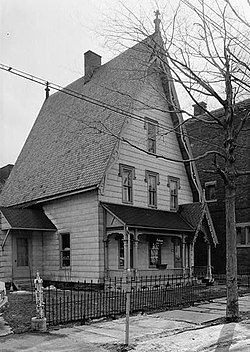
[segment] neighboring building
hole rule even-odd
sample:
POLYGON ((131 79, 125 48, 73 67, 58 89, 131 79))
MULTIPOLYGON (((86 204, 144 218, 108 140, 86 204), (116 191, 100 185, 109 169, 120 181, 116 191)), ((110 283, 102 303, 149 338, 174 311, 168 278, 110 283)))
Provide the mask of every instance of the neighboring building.
MULTIPOLYGON (((224 184, 222 178, 217 175, 204 172, 207 168, 211 169, 213 156, 210 156, 199 160, 196 163, 202 185, 202 187, 205 191, 207 201, 216 231, 219 243, 212 251, 212 259, 215 273, 225 273, 226 267, 226 245, 225 212, 225 199, 224 184)), ((236 216, 238 267, 238 272, 243 273, 250 272, 250 175, 237 177, 236 190, 236 216)), ((201 122, 194 117, 187 122, 186 126, 189 136, 194 156, 202 155, 205 151, 217 149, 223 146, 223 132, 218 125, 213 125, 201 122)), ((236 170, 250 170, 250 137, 249 133, 250 125, 250 120, 248 119, 242 131, 239 135, 236 150, 237 155, 236 160, 236 170)), ((243 113, 250 110, 250 98, 241 102, 236 105, 238 122, 234 125, 238 126, 243 113)), ((219 117, 223 116, 223 109, 219 109, 211 112, 214 116, 219 117)), ((194 114, 202 113, 196 105, 194 114)), ((201 115, 201 117, 209 120, 209 116, 201 115)))
POLYGON ((75 281, 87 279, 99 280, 105 277, 121 277, 127 268, 132 268, 134 275, 192 274, 193 267, 200 264, 194 258, 196 242, 201 239, 207 250, 204 266, 211 277, 211 263, 210 258, 211 246, 217 244, 217 238, 205 203, 198 203, 198 181, 194 165, 185 165, 180 161, 190 153, 188 141, 181 128, 182 117, 174 112, 170 100, 178 101, 168 66, 160 63, 157 58, 161 53, 162 41, 157 29, 154 34, 102 66, 101 57, 89 50, 85 55, 85 76, 70 84, 67 88, 50 96, 44 103, 10 177, 3 190, 1 197, 1 224, 0 240, 2 244, 0 279, 17 282, 26 279, 38 270, 44 279, 59 281, 75 281), (162 154, 166 159, 159 158, 162 154))
POLYGON ((6 181, 7 180, 14 165, 10 164, 8 164, 5 166, 0 168, 0 193, 6 181))

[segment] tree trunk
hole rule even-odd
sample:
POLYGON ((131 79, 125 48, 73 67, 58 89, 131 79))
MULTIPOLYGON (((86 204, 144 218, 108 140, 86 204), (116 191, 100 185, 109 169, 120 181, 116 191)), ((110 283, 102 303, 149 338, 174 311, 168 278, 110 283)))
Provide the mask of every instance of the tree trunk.
POLYGON ((235 187, 235 182, 232 181, 225 185, 225 194, 226 216, 226 267, 227 289, 227 300, 226 319, 229 321, 237 321, 239 317, 238 297, 237 274, 237 257, 236 236, 236 232, 235 201, 236 196, 235 187))

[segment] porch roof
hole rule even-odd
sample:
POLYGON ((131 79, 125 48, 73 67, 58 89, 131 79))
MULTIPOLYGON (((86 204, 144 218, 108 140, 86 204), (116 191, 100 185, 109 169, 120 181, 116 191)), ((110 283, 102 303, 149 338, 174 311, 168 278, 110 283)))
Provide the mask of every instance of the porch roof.
POLYGON ((36 230, 45 231, 55 231, 57 230, 55 226, 45 214, 42 209, 30 209, 26 208, 24 209, 13 207, 0 207, 0 211, 3 215, 7 221, 10 226, 10 229, 36 230))
POLYGON ((140 228, 153 229, 164 230, 168 231, 189 232, 195 232, 195 229, 177 212, 173 212, 153 209, 130 206, 117 204, 107 203, 101 203, 106 210, 117 218, 123 223, 127 226, 140 228))

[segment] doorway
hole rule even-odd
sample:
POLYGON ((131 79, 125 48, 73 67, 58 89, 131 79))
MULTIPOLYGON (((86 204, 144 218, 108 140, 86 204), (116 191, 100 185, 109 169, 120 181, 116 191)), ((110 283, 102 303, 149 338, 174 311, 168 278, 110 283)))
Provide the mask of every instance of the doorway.
POLYGON ((31 259, 31 238, 30 234, 24 231, 19 231, 18 233, 14 233, 13 236, 13 279, 28 278, 30 277, 31 259))

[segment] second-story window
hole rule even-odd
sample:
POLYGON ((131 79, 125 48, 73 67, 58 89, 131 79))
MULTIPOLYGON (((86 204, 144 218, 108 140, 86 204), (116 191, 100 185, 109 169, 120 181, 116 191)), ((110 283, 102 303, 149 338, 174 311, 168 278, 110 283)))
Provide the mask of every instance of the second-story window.
POLYGON ((180 182, 179 178, 174 177, 170 176, 168 178, 168 186, 170 190, 170 210, 177 210, 178 208, 178 191, 180 187, 180 182))
POLYGON ((157 207, 157 185, 159 185, 159 174, 151 171, 146 170, 145 177, 145 182, 147 182, 148 194, 148 205, 152 207, 157 207))
POLYGON ((211 201, 209 202, 215 201, 217 200, 216 193, 216 181, 210 181, 205 183, 205 193, 206 201, 211 201))
POLYGON ((156 154, 156 138, 158 126, 158 122, 157 121, 146 118, 145 121, 145 125, 144 125, 147 131, 147 151, 151 153, 156 154))
POLYGON ((250 247, 250 224, 236 224, 237 240, 237 247, 246 246, 250 247))
POLYGON ((122 164, 120 164, 119 167, 119 176, 122 177, 122 200, 124 203, 128 203, 132 204, 133 202, 133 181, 135 178, 135 169, 134 167, 122 164))

